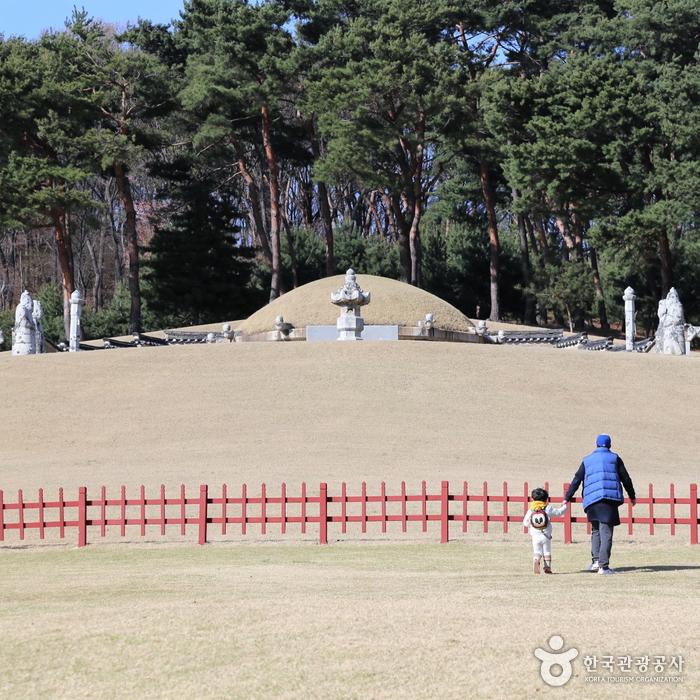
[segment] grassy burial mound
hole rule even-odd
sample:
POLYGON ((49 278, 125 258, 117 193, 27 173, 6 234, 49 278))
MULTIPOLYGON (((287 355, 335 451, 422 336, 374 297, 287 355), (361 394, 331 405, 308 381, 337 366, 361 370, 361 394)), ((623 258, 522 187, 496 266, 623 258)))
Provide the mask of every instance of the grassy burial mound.
MULTIPOLYGON (((475 331, 473 323, 457 309, 438 297, 411 285, 387 278, 373 275, 357 275, 357 282, 363 290, 371 292, 372 299, 370 304, 362 308, 362 315, 366 324, 383 325, 415 326, 429 313, 435 314, 435 327, 450 331, 475 331)), ((299 328, 309 325, 335 325, 339 313, 338 308, 330 303, 330 294, 344 285, 345 275, 337 275, 318 280, 302 286, 280 297, 251 316, 239 326, 241 333, 248 335, 273 330, 276 317, 281 315, 288 322, 299 328)))
POLYGON ((134 349, 23 357, 0 354, 0 373, 5 400, 0 405, 0 443, 3 447, 1 487, 5 490, 108 485, 193 485, 266 481, 272 489, 285 479, 290 484, 347 481, 356 487, 363 478, 376 491, 382 478, 397 490, 402 479, 415 488, 423 478, 435 487, 441 479, 499 484, 504 478, 520 489, 523 481, 560 483, 571 478, 582 455, 591 450, 596 432, 610 432, 641 492, 649 481, 660 487, 674 481, 683 486, 698 478, 700 404, 697 399, 698 359, 661 356, 523 347, 400 341, 369 343, 251 343, 134 349))

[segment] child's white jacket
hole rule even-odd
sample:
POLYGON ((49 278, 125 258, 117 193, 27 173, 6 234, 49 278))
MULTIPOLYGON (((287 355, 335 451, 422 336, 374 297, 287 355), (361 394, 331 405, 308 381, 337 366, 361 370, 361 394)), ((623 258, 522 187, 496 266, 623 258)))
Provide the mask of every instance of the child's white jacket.
POLYGON ((523 520, 523 525, 529 529, 529 534, 533 537, 540 536, 544 536, 551 540, 552 532, 552 517, 558 517, 564 514, 568 505, 565 503, 559 507, 549 504, 544 509, 549 519, 547 526, 541 530, 533 527, 530 522, 533 511, 529 508, 523 520))

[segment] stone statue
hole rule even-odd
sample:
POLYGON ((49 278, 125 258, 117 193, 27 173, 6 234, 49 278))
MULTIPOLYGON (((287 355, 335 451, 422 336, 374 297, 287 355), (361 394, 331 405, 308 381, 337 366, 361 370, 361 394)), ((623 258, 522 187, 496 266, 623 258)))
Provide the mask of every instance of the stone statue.
POLYGON ((331 303, 342 308, 336 324, 338 331, 338 340, 344 340, 357 341, 362 339, 361 335, 364 328, 364 322, 360 314, 360 307, 370 303, 371 294, 362 290, 357 283, 354 270, 350 268, 346 273, 344 285, 330 296, 331 303))
POLYGON ((686 324, 685 329, 685 350, 687 355, 689 355, 691 351, 691 344, 692 340, 696 338, 700 338, 700 326, 694 326, 690 324, 686 324))
POLYGON ((656 353, 672 355, 685 355, 685 321, 683 308, 675 288, 671 288, 666 298, 660 301, 658 308, 659 325, 656 334, 656 353))
POLYGON ((15 312, 15 322, 12 335, 12 354, 17 356, 35 354, 36 350, 36 333, 35 324, 33 316, 33 302, 31 296, 26 289, 21 295, 20 300, 15 312))
POLYGON ((290 331, 294 328, 293 324, 285 321, 282 315, 278 315, 274 321, 274 329, 276 332, 276 340, 280 341, 289 340, 290 331))
POLYGON ((43 315, 43 311, 41 303, 39 300, 34 300, 33 303, 32 315, 35 328, 35 353, 40 354, 44 353, 44 335, 42 319, 43 315))
POLYGON ((418 326, 426 331, 430 331, 434 327, 434 323, 435 319, 433 313, 427 313, 424 319, 419 320, 418 326))

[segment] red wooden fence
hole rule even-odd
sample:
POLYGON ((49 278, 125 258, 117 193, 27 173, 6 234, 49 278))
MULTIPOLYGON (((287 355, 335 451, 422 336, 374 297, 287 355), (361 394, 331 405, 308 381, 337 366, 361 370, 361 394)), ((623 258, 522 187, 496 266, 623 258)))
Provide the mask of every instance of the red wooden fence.
MULTIPOLYGON (((249 525, 259 526, 259 533, 265 535, 269 524, 278 526, 281 534, 287 534, 287 525, 298 525, 301 534, 306 534, 308 524, 318 526, 319 543, 327 544, 329 523, 339 524, 341 534, 346 534, 348 524, 359 524, 362 533, 366 533, 368 524, 378 523, 382 533, 387 533, 387 523, 400 523, 401 531, 407 532, 408 523, 419 523, 423 532, 427 532, 429 523, 440 522, 442 543, 449 542, 450 522, 459 523, 463 533, 468 532, 470 523, 480 523, 481 532, 488 533, 490 523, 500 523, 503 534, 508 532, 510 523, 520 523, 528 507, 529 489, 527 482, 519 494, 511 493, 505 481, 500 493, 489 492, 488 482, 483 482, 480 494, 471 490, 465 481, 457 492, 450 492, 448 481, 442 481, 439 493, 429 493, 423 480, 419 493, 408 493, 403 481, 398 494, 388 494, 383 481, 377 495, 368 495, 366 483, 362 482, 359 494, 350 495, 345 482, 336 496, 329 494, 327 484, 322 482, 316 495, 308 495, 305 482, 301 484, 299 495, 289 495, 284 482, 278 495, 268 495, 266 485, 262 483, 259 495, 249 496, 246 484, 241 485, 240 495, 233 495, 224 483, 219 495, 211 495, 207 485, 201 485, 196 496, 186 494, 185 486, 181 485, 177 496, 168 496, 162 484, 157 497, 146 497, 144 485, 140 487, 138 497, 127 497, 126 487, 122 485, 118 498, 108 498, 106 488, 101 486, 98 497, 88 498, 87 487, 79 487, 76 499, 66 500, 62 487, 54 500, 46 500, 43 489, 38 489, 37 500, 25 500, 23 491, 19 489, 16 502, 6 502, 0 489, 0 542, 5 541, 5 532, 16 531, 22 541, 27 530, 38 530, 39 538, 43 540, 47 529, 56 529, 62 540, 67 529, 76 529, 78 547, 87 545, 89 528, 98 529, 100 537, 106 537, 108 527, 118 529, 119 536, 125 537, 127 526, 138 527, 140 536, 145 536, 147 527, 158 528, 161 535, 166 535, 166 528, 179 528, 180 536, 186 536, 189 526, 196 526, 199 544, 206 544, 211 527, 218 526, 224 537, 234 525, 246 536, 249 525)), ((654 535, 657 525, 669 525, 671 535, 675 536, 677 526, 688 526, 690 543, 698 545, 698 484, 689 484, 688 496, 677 497, 674 483, 670 485, 668 496, 657 496, 651 483, 646 497, 637 497, 635 512, 629 500, 622 509, 621 521, 631 535, 635 525, 646 525, 650 534, 654 535), (658 505, 669 515, 658 515, 658 505), (685 514, 676 514, 678 505, 685 514)), ((563 517, 552 520, 563 523, 564 542, 572 542, 572 524, 588 523, 580 508, 574 516, 571 505, 563 517)))

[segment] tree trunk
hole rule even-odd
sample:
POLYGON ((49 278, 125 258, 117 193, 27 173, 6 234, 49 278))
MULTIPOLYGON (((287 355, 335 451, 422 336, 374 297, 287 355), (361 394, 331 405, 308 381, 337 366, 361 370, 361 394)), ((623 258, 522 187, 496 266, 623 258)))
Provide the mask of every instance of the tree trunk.
POLYGON ((538 224, 535 228, 541 249, 542 253, 542 260, 544 266, 550 261, 550 254, 549 245, 547 237, 546 225, 544 219, 540 217, 538 224))
POLYGON ((572 259, 576 260, 578 257, 574 239, 568 231, 565 221, 561 216, 557 216, 556 221, 557 227, 562 238, 565 244, 562 248, 562 257, 563 263, 572 259))
POLYGON ((524 295, 524 323, 528 325, 534 325, 536 321, 535 318, 535 299, 530 289, 531 281, 531 269, 529 255, 529 250, 528 233, 525 224, 524 215, 518 214, 517 219, 519 235, 520 249, 521 271, 523 278, 523 284, 525 288, 524 295))
POLYGON ((313 225, 313 182, 310 178, 306 179, 302 178, 303 172, 297 178, 298 187, 302 193, 295 198, 300 202, 299 208, 301 212, 303 226, 310 229, 313 225))
POLYGON ((299 285, 298 268, 293 235, 287 218, 285 217, 283 221, 287 240, 291 265, 292 283, 293 288, 296 289, 299 285))
POLYGON ((63 297, 63 309, 65 338, 68 339, 70 334, 70 297, 75 288, 70 235, 66 225, 66 212, 64 208, 55 207, 51 212, 54 228, 58 260, 61 273, 63 297))
POLYGON ((401 273, 400 280, 407 283, 411 283, 412 271, 410 243, 410 226, 406 221, 401 209, 399 196, 396 194, 391 194, 391 204, 396 227, 399 250, 401 273))
POLYGON ((237 152, 239 170, 247 187, 249 204, 249 217, 253 227, 254 237, 263 254, 266 261, 271 267, 272 261, 272 255, 270 246, 261 213, 260 198, 258 187, 248 169, 245 160, 241 154, 237 152))
POLYGON ((494 321, 500 320, 499 299, 499 259, 500 247, 495 207, 495 196, 487 163, 482 161, 479 165, 482 192, 487 212, 489 244, 490 299, 491 305, 489 320, 494 321))
POLYGON ((658 238, 659 248, 659 256, 661 267, 662 296, 665 297, 673 285, 672 260, 669 241, 666 231, 662 230, 659 234, 658 238))
POLYGON ((598 309, 598 313, 602 329, 606 330, 610 329, 606 308, 600 275, 598 265, 597 256, 597 252, 595 248, 591 246, 589 250, 590 262, 593 273, 593 281, 598 309))
POLYGON ((113 167, 118 190, 125 212, 126 249, 128 265, 128 284, 130 296, 130 313, 128 327, 130 334, 141 332, 141 308, 138 237, 136 223, 136 214, 129 177, 126 172, 125 163, 115 162, 113 167))
POLYGON ((376 235, 386 236, 387 226, 383 224, 377 209, 377 190, 373 190, 368 198, 368 207, 370 216, 374 226, 376 235))
POLYGON ((384 191, 381 196, 384 210, 385 211, 387 223, 386 224, 389 236, 392 241, 397 242, 399 238, 399 228, 394 211, 394 198, 386 193, 384 191))
POLYGON ((565 305, 567 316, 569 328, 569 330, 572 334, 574 331, 574 324, 571 311, 569 306, 565 305))
POLYGON ((331 276, 335 274, 334 241, 331 213, 329 203, 327 187, 324 182, 318 182, 318 193, 320 218, 324 237, 325 247, 326 276, 331 276))
POLYGON ((419 287, 422 285, 422 272, 421 268, 422 258, 421 239, 420 241, 419 227, 422 215, 422 197, 416 197, 413 206, 413 215, 409 232, 409 243, 411 266, 411 276, 410 280, 413 285, 419 287))
POLYGON ((263 144, 268 170, 268 176, 270 203, 270 227, 271 261, 272 272, 271 279, 270 302, 283 293, 283 283, 281 277, 281 249, 280 234, 281 218, 280 207, 279 174, 277 161, 272 144, 271 135, 271 121, 268 105, 264 103, 261 107, 261 115, 263 144))
POLYGON ((92 299, 93 310, 97 311, 101 309, 103 305, 103 288, 104 266, 104 249, 105 231, 103 226, 101 226, 98 241, 98 248, 97 253, 93 244, 89 237, 86 240, 86 245, 95 276, 92 299))

